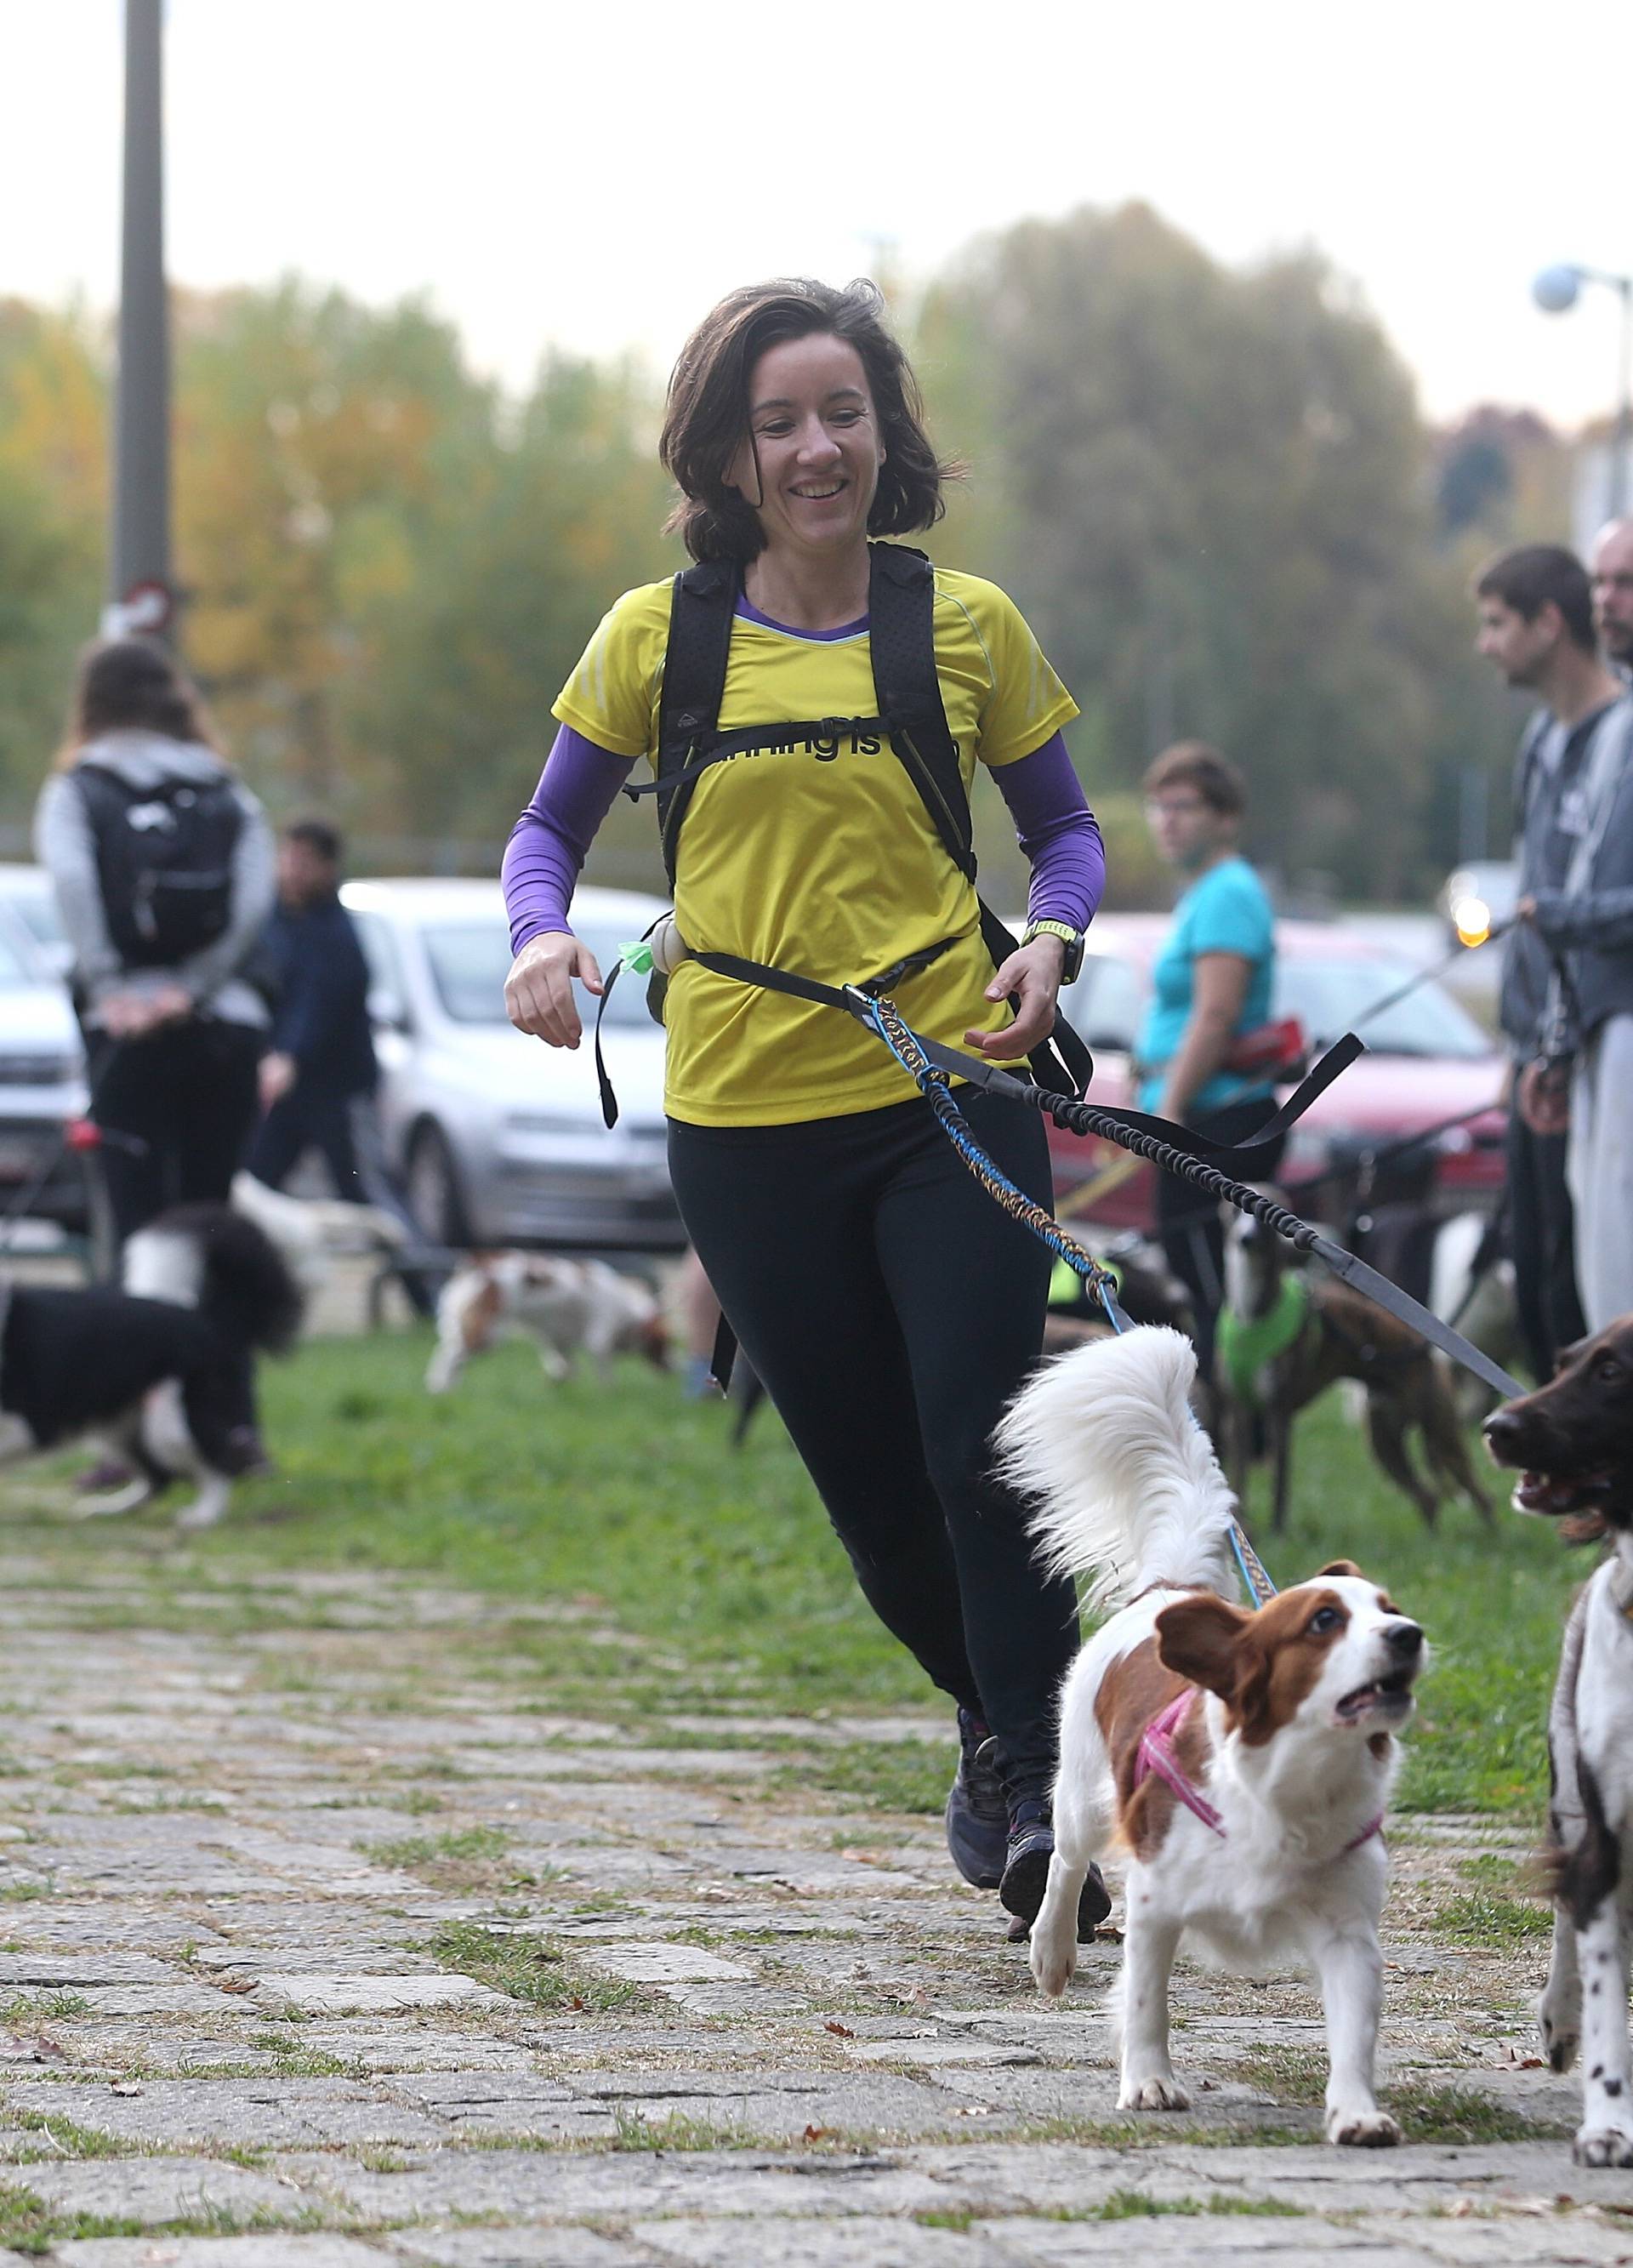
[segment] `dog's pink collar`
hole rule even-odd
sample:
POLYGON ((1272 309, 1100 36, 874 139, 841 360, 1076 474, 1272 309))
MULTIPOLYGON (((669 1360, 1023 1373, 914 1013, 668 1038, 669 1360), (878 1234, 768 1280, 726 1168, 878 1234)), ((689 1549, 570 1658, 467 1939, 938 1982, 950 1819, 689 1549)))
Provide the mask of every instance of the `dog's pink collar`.
MULTIPOLYGON (((1226 1831, 1220 1814, 1193 1785, 1181 1767, 1171 1743, 1194 1704, 1201 1697, 1199 1688, 1188 1687, 1151 1720, 1142 1735, 1136 1756, 1134 1786, 1136 1790, 1149 1776, 1157 1776, 1202 1822, 1223 1839, 1226 1831)), ((1385 1815, 1381 1811, 1343 1847, 1343 1856, 1381 1832, 1385 1815)))

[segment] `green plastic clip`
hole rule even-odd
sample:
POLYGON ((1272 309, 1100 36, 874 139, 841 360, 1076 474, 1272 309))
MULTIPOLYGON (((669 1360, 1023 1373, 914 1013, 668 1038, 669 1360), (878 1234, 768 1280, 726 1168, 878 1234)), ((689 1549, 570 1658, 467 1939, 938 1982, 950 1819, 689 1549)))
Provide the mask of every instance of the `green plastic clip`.
POLYGON ((651 946, 649 941, 644 939, 621 946, 619 952, 619 960, 622 966, 636 974, 650 975, 653 968, 653 958, 651 946))

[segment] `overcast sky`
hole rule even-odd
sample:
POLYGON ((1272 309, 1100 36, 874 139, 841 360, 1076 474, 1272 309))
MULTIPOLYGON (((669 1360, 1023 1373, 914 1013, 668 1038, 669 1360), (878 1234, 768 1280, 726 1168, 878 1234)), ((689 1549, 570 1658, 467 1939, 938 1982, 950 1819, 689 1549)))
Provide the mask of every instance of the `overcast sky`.
MULTIPOLYGON (((928 0, 727 6, 683 0, 169 0, 170 269, 193 286, 267 280, 292 269, 379 302, 421 290, 462 328, 474 362, 519 388, 549 344, 601 354, 634 345, 663 372, 690 321, 725 288, 761 273, 794 270, 839 280, 879 263, 921 280, 971 236, 1023 217, 1143 196, 1226 261, 1313 243, 1357 284, 1417 375, 1425 409, 1446 416, 1482 399, 1532 403, 1567 424, 1608 409, 1615 381, 1616 300, 1595 291, 1563 317, 1540 313, 1528 295, 1534 271, 1555 260, 1633 268, 1633 125, 1626 2, 1376 0, 1366 9, 1273 0, 1108 6, 1100 0, 928 0)), ((0 294, 111 306, 116 286, 121 0, 0 0, 0 294)))

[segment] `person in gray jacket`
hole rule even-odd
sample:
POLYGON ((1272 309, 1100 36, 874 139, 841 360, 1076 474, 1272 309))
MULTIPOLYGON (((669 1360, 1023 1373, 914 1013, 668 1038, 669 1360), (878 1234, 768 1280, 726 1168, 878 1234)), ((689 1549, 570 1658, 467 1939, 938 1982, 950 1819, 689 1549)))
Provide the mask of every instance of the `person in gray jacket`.
POLYGON ((74 959, 74 993, 87 1044, 92 1117, 103 1130, 102 1161, 114 1230, 121 1241, 172 1203, 225 1199, 253 1133, 258 1109, 256 1071, 269 1020, 267 1004, 246 976, 275 901, 275 848, 261 807, 214 747, 197 694, 163 646, 137 637, 94 645, 82 659, 69 739, 39 799, 35 820, 36 856, 51 874, 74 959))
MULTIPOLYGON (((1525 929, 1536 937, 1556 964, 1548 1013, 1563 1074, 1555 1080, 1552 1121, 1566 1128, 1567 1174, 1575 1211, 1576 1268, 1587 1327, 1594 1332, 1633 1308, 1633 695, 1626 690, 1600 718, 1584 767, 1569 858, 1552 885, 1529 888, 1517 909, 1525 929)), ((1633 657, 1633 523, 1623 519, 1604 527, 1593 546, 1592 587, 1595 627, 1610 659, 1624 670, 1633 657)))

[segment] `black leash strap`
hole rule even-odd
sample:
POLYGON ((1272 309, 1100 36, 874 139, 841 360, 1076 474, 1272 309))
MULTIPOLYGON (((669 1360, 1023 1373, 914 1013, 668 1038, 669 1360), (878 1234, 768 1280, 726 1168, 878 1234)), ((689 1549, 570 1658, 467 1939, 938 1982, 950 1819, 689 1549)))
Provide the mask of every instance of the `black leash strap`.
POLYGON ((1507 1400, 1525 1394, 1525 1387, 1450 1326, 1356 1256, 1331 1241, 1262 1190, 1231 1177, 1225 1167, 1251 1163, 1254 1149, 1291 1123, 1365 1049, 1350 1034, 1329 1050, 1254 1141, 1232 1150, 1203 1142, 1188 1130, 1144 1114, 1114 1111, 1045 1092, 998 1068, 922 1038, 917 1042, 933 1070, 959 1076, 1043 1111, 1064 1130, 1111 1141, 1254 1217, 1293 1247, 1320 1260, 1331 1272, 1416 1333, 1507 1400))

